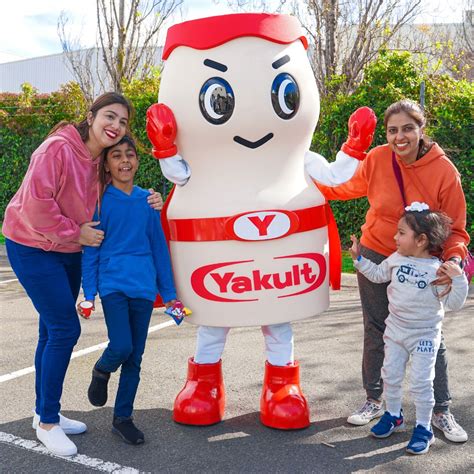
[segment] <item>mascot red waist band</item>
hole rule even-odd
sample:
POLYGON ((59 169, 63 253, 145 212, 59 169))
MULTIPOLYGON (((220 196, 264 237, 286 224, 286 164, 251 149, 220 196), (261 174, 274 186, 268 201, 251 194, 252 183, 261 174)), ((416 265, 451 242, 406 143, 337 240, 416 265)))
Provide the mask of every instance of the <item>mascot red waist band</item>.
POLYGON ((170 241, 220 241, 229 240, 252 241, 271 240, 285 237, 292 234, 313 230, 327 226, 330 219, 329 215, 330 209, 328 204, 291 211, 278 209, 248 212, 229 217, 216 217, 189 219, 168 219, 170 241))

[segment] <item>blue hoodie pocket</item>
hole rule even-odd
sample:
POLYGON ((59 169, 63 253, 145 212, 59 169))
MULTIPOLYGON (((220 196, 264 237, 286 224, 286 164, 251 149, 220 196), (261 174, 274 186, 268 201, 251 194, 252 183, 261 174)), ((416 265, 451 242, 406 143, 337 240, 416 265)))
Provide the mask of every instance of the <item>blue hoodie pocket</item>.
POLYGON ((123 255, 111 257, 104 270, 103 282, 107 287, 122 291, 126 294, 134 297, 148 293, 156 293, 156 272, 152 256, 123 255))

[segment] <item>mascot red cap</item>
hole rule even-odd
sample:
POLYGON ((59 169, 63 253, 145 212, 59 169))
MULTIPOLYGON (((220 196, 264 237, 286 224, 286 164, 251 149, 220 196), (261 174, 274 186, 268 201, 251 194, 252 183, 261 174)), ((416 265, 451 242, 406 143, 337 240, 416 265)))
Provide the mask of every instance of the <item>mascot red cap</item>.
POLYGON ((237 14, 216 16, 188 21, 172 26, 168 29, 166 41, 164 46, 162 58, 166 60, 174 49, 180 46, 185 46, 200 50, 216 47, 236 38, 247 36, 257 37, 280 44, 289 44, 300 38, 306 50, 308 46, 308 42, 302 31, 300 24, 296 18, 289 15, 277 15, 257 13, 243 13, 237 14))

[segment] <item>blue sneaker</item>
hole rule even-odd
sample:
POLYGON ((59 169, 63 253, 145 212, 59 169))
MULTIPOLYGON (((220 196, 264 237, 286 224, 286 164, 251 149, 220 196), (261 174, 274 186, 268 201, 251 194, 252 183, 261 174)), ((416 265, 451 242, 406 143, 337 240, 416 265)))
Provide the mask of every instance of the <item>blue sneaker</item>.
POLYGON ((417 425, 414 429, 410 442, 407 446, 406 451, 412 454, 423 454, 428 452, 430 446, 435 440, 433 432, 428 430, 422 425, 417 425))
POLYGON ((403 414, 402 410, 399 417, 393 416, 386 410, 384 414, 377 424, 372 427, 370 431, 373 436, 377 438, 385 438, 390 436, 393 432, 405 427, 404 423, 403 414))

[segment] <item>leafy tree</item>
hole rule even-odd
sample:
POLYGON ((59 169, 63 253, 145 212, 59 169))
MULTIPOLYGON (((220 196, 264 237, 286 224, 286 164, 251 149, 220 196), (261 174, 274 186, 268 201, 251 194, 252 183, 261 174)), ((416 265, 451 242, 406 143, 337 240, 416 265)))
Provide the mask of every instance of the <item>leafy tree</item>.
POLYGON ((376 58, 381 48, 386 48, 397 35, 403 26, 412 23, 420 11, 421 0, 281 0, 277 1, 259 0, 228 0, 228 4, 238 9, 283 12, 293 13, 300 19, 310 41, 309 56, 320 93, 324 96, 328 93, 328 83, 342 93, 351 93, 361 80, 364 67, 376 58), (338 76, 338 82, 330 82, 334 75, 338 76))

